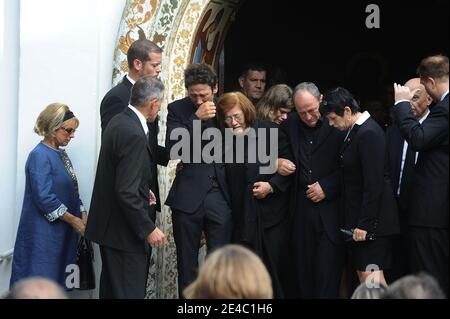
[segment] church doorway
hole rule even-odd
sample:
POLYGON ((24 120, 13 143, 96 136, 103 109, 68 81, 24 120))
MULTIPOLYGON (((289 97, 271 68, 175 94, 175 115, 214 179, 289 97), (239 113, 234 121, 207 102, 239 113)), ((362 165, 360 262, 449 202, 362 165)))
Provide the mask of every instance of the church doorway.
MULTIPOLYGON (((415 75, 415 68, 424 56, 437 53, 448 54, 449 0, 429 0, 420 2, 376 0, 380 13, 380 29, 370 29, 366 28, 367 6, 374 2, 369 0, 351 1, 231 0, 127 0, 120 26, 114 53, 113 84, 121 80, 128 71, 126 56, 127 50, 134 40, 145 37, 158 44, 164 51, 161 78, 166 86, 165 99, 160 114, 159 144, 164 145, 166 129, 167 104, 186 96, 183 72, 191 62, 204 62, 212 65, 219 74, 221 92, 236 90, 238 74, 241 67, 250 62, 264 63, 270 69, 269 81, 284 82, 292 86, 304 81, 314 81, 324 91, 338 85, 346 87, 366 106, 372 99, 375 111, 372 115, 384 125, 387 111, 392 103, 388 90, 394 81, 402 83, 415 75), (277 69, 279 76, 273 77, 277 69), (376 115, 381 106, 380 116, 376 115)), ((152 298, 174 298, 178 296, 176 281, 176 257, 170 208, 164 206, 158 220, 159 227, 167 236, 169 244, 153 255, 149 275, 148 296, 152 298)), ((176 174, 176 162, 172 161, 167 168, 159 167, 159 182, 162 201, 166 198, 176 174)))
POLYGON ((448 55, 448 37, 449 29, 448 12, 449 2, 440 0, 413 3, 406 0, 392 1, 382 0, 376 1, 380 14, 380 29, 366 27, 366 19, 371 14, 366 12, 367 6, 374 2, 364 1, 300 1, 280 0, 268 2, 257 0, 244 0, 237 12, 234 20, 230 25, 224 42, 223 57, 224 91, 237 90, 237 80, 241 67, 250 62, 262 63, 270 69, 269 83, 284 82, 292 86, 304 81, 314 81, 323 91, 336 86, 343 86, 349 89, 362 103, 374 107, 373 113, 380 112, 379 123, 383 125, 388 121, 387 109, 392 103, 391 86, 396 81, 402 83, 415 75, 415 69, 421 59, 427 55, 439 53, 448 55))

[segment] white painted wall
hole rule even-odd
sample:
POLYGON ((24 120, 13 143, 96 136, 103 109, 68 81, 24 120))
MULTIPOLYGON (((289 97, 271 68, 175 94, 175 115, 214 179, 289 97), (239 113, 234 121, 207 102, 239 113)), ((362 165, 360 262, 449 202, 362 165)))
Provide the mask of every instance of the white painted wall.
MULTIPOLYGON (((6 126, 7 134, 2 133, 1 152, 7 154, 6 160, 0 161, 1 174, 0 195, 0 254, 13 246, 22 203, 25 183, 24 167, 28 154, 41 139, 33 131, 34 123, 41 110, 49 104, 57 101, 67 103, 80 121, 80 126, 73 141, 69 144, 67 151, 73 163, 79 181, 81 198, 88 208, 90 202, 97 161, 100 131, 99 106, 101 99, 111 86, 113 56, 119 24, 126 0, 13 0, 0 0, 0 34, 0 52, 2 111, 0 118, 3 133, 6 126), (15 12, 16 16, 8 14, 2 6, 15 12), (20 44, 20 58, 17 46, 15 42, 20 44), (5 51, 5 42, 11 43, 5 51), (7 25, 2 31, 2 23, 7 25), (2 84, 10 82, 8 86, 2 84)), ((0 294, 7 290, 10 272, 0 267, 0 294)))
MULTIPOLYGON (((0 108, 0 128, 1 132, 0 145, 0 152, 1 156, 0 165, 0 208, 0 251, 0 255, 10 250, 14 239, 16 226, 14 217, 16 204, 16 183, 17 159, 18 91, 19 51, 19 2, 16 0, 0 0, 0 95, 1 99, 0 108)), ((10 259, 4 262, 0 261, 0 294, 3 292, 2 288, 8 285, 9 281, 10 265, 10 259)))

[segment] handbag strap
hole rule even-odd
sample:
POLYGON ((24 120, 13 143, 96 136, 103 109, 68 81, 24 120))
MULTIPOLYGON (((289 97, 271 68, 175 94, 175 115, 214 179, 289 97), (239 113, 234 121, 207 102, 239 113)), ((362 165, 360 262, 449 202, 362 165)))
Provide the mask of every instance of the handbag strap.
POLYGON ((92 261, 94 261, 94 254, 92 244, 90 240, 83 236, 81 236, 78 243, 77 250, 77 256, 79 256, 80 252, 85 249, 86 250, 88 250, 91 256, 92 261))

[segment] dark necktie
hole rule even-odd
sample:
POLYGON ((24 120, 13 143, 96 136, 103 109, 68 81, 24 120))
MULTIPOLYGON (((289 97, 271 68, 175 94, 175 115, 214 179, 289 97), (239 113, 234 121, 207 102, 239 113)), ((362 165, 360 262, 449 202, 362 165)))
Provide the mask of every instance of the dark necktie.
POLYGON ((415 161, 416 153, 408 146, 404 165, 402 173, 401 183, 400 190, 400 199, 399 197, 400 205, 402 210, 406 210, 408 207, 408 203, 410 199, 411 191, 413 180, 415 161))

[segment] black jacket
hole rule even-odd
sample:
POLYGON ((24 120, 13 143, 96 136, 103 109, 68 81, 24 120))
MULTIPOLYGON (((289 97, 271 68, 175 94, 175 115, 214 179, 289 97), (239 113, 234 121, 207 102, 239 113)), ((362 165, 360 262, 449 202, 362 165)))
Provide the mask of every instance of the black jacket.
MULTIPOLYGON (((256 157, 256 163, 250 163, 247 156, 244 163, 225 163, 227 181, 230 191, 233 215, 235 222, 237 232, 241 232, 237 235, 239 241, 246 241, 251 242, 258 230, 256 225, 260 225, 262 230, 276 225, 283 221, 288 216, 289 204, 289 189, 291 177, 284 177, 276 173, 270 174, 262 174, 259 168, 268 166, 256 157), (253 195, 253 185, 257 182, 269 182, 274 190, 274 193, 270 194, 265 199, 256 199, 253 195)), ((276 136, 271 136, 271 130, 276 130, 278 133, 278 125, 273 123, 256 120, 252 127, 256 131, 255 142, 257 155, 261 151, 268 155, 270 151, 270 140, 276 136), (264 129, 266 136, 266 141, 262 140, 260 134, 264 129)))
POLYGON ((127 76, 124 76, 121 82, 120 81, 117 85, 110 89, 104 97, 101 103, 100 108, 101 123, 102 135, 105 130, 107 125, 112 118, 116 115, 120 113, 129 105, 130 95, 131 95, 132 83, 128 80, 127 76))
POLYGON ((400 181, 400 174, 403 152, 403 148, 405 140, 401 135, 400 131, 397 125, 395 124, 388 127, 386 131, 386 135, 387 151, 388 163, 389 173, 391 184, 391 188, 396 196, 398 188, 400 181))
MULTIPOLYGON (((210 189, 212 184, 210 176, 215 176, 225 199, 230 206, 229 192, 225 177, 225 167, 223 162, 218 164, 214 163, 194 162, 191 160, 195 157, 201 158, 201 154, 193 147, 194 143, 203 146, 208 142, 205 141, 193 140, 194 120, 199 121, 195 114, 197 108, 188 96, 186 98, 173 102, 168 105, 167 127, 166 138, 166 148, 169 153, 173 146, 178 144, 182 139, 180 135, 171 141, 170 136, 175 129, 184 129, 185 132, 189 132, 189 141, 190 151, 189 161, 183 162, 183 169, 178 172, 172 186, 165 203, 173 209, 190 214, 194 213, 200 206, 210 189)), ((200 130, 203 131, 208 128, 217 128, 218 124, 215 119, 212 119, 201 123, 200 130)), ((170 159, 178 159, 178 156, 174 156, 170 159)))
POLYGON ((449 223, 449 119, 448 115, 449 107, 449 98, 447 94, 444 100, 432 107, 426 120, 421 124, 415 119, 410 111, 410 105, 407 101, 394 106, 394 113, 402 134, 409 144, 416 151, 420 153, 415 167, 414 182, 411 192, 411 206, 409 218, 409 224, 416 226, 440 228, 448 229, 449 223))
POLYGON ((88 222, 86 229, 86 237, 96 243, 124 251, 133 252, 147 252, 149 247, 145 239, 155 228, 155 208, 149 204, 149 192, 152 187, 152 167, 153 157, 145 134, 137 115, 127 107, 123 112, 113 118, 104 133, 99 157, 88 222))
POLYGON ((300 185, 300 177, 301 171, 299 155, 300 145, 302 136, 299 127, 302 123, 297 113, 293 112, 281 126, 281 128, 286 139, 285 143, 281 142, 280 149, 281 157, 291 157, 297 168, 293 182, 294 186, 291 193, 291 205, 290 209, 292 214, 303 214, 303 211, 309 210, 313 210, 319 213, 326 232, 331 240, 336 243, 342 242, 342 237, 339 230, 341 222, 340 213, 340 179, 339 175, 340 163, 339 154, 345 135, 344 133, 330 127, 327 118, 322 118, 322 125, 319 130, 317 139, 311 155, 311 168, 310 177, 312 181, 318 181, 326 195, 326 199, 321 202, 316 204, 309 200, 306 196, 307 185, 300 185))
MULTIPOLYGON (((125 75, 121 82, 111 89, 104 97, 101 103, 100 110, 101 120, 102 136, 107 125, 112 118, 123 111, 129 104, 131 94, 132 84, 125 75)), ((167 166, 169 160, 168 153, 164 147, 159 145, 157 141, 159 120, 157 118, 153 123, 149 122, 147 123, 149 130, 149 141, 151 149, 156 158, 152 168, 156 173, 157 171, 157 165, 167 166)), ((161 204, 160 199, 159 184, 157 180, 157 174, 153 174, 153 183, 154 187, 152 190, 156 197, 157 202, 156 207, 156 211, 161 211, 161 204)))
POLYGON ((359 228, 380 236, 385 236, 399 233, 398 211, 388 174, 386 155, 386 145, 385 134, 378 124, 370 118, 361 125, 355 125, 345 141, 341 152, 342 164, 342 207, 344 214, 344 227, 348 229, 359 228))

